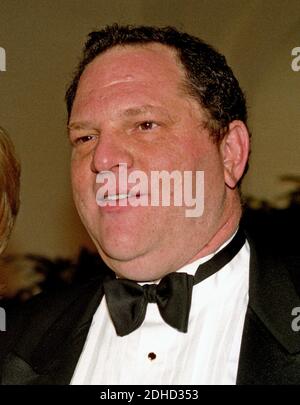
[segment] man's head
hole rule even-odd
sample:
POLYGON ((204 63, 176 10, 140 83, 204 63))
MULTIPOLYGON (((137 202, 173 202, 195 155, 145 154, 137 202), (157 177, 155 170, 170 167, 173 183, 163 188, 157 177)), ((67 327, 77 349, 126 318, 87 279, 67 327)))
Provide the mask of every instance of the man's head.
POLYGON ((161 29, 149 27, 119 27, 114 25, 96 33, 92 33, 86 45, 83 59, 66 96, 68 106, 70 139, 73 146, 72 161, 72 178, 75 202, 81 217, 105 262, 121 276, 139 280, 149 280, 158 278, 215 249, 232 233, 238 222, 240 214, 239 194, 236 188, 244 172, 248 157, 249 139, 246 124, 246 110, 244 96, 224 57, 198 39, 170 28, 161 29), (204 214, 197 218, 186 218, 184 206, 110 207, 101 208, 96 203, 97 190, 96 177, 99 173, 117 173, 121 163, 126 164, 129 173, 139 170, 150 176, 153 171, 204 172, 204 214))
POLYGON ((144 45, 152 43, 162 44, 174 49, 177 57, 185 72, 184 85, 187 92, 196 99, 207 114, 207 124, 210 131, 217 141, 226 133, 229 125, 234 120, 240 120, 247 124, 247 109, 244 95, 231 69, 227 64, 224 56, 219 53, 213 48, 198 38, 179 31, 172 27, 163 28, 144 26, 119 26, 115 24, 89 34, 89 38, 86 43, 82 59, 66 94, 67 109, 69 119, 80 78, 87 65, 99 55, 116 46, 133 45, 144 45))

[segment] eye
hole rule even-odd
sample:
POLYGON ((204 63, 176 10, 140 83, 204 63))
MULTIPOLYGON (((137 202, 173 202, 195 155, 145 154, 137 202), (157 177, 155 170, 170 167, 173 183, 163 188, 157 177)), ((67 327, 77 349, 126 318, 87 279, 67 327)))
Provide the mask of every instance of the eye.
POLYGON ((138 127, 139 127, 140 130, 144 131, 148 131, 154 129, 159 125, 154 122, 150 121, 146 121, 141 123, 140 123, 138 127))
POLYGON ((86 136, 82 136, 75 139, 74 142, 75 145, 82 144, 86 143, 94 139, 96 137, 93 135, 84 135, 86 136))

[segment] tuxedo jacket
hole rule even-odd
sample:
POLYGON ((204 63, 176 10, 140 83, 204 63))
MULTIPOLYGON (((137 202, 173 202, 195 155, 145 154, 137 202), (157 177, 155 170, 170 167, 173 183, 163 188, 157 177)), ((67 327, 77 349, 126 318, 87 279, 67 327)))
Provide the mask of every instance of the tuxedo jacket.
MULTIPOLYGON (((93 316, 103 297, 103 280, 106 270, 101 269, 98 276, 81 285, 77 285, 53 294, 42 294, 27 303, 17 312, 7 317, 7 332, 0 332, 0 375, 2 384, 23 385, 60 385, 69 384, 83 348, 93 316)), ((265 246, 254 241, 248 233, 247 238, 250 245, 250 273, 249 302, 245 318, 238 369, 237 384, 300 384, 300 330, 300 315, 298 322, 297 317, 300 312, 300 255, 279 255, 279 249, 265 246)))

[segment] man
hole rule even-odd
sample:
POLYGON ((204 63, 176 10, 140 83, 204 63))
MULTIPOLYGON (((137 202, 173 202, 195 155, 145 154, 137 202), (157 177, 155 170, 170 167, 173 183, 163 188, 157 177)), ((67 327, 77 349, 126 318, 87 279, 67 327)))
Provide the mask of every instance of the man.
MULTIPOLYGON (((50 297, 41 296, 28 305, 14 323, 13 332, 6 339, 2 372, 2 384, 270 384, 300 383, 299 355, 300 347, 299 335, 292 326, 292 311, 299 306, 299 298, 289 276, 289 268, 298 268, 296 263, 288 264, 268 253, 266 247, 257 245, 239 226, 242 213, 239 186, 247 164, 249 152, 249 135, 246 122, 247 116, 244 96, 224 57, 200 40, 172 28, 124 27, 114 25, 90 34, 79 68, 67 93, 68 127, 72 150, 72 182, 75 202, 80 216, 108 269, 99 269, 99 276, 88 283, 50 297), (192 173, 192 190, 202 187, 195 174, 204 172, 203 213, 188 217, 186 200, 181 204, 164 204, 161 187, 149 190, 145 185, 155 172, 171 173, 192 173), (140 190, 133 193, 133 182, 123 182, 124 167, 127 175, 143 173, 140 190), (159 204, 151 204, 153 194, 159 194, 159 204), (105 178, 110 185, 102 192, 105 178)), ((180 188, 174 185, 170 192, 172 198, 180 188)), ((183 175, 178 185, 185 187, 183 175)))

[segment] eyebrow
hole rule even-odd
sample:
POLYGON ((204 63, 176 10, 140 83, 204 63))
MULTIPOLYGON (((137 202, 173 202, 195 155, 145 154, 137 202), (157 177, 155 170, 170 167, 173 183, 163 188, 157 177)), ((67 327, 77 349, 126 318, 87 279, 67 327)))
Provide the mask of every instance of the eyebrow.
POLYGON ((144 106, 128 108, 124 111, 120 112, 119 116, 120 115, 129 116, 134 116, 145 113, 159 111, 157 110, 165 112, 167 111, 162 107, 156 107, 152 105, 142 105, 144 106))
MULTIPOLYGON (((167 115, 167 116, 170 120, 170 117, 168 111, 163 107, 158 107, 151 105, 146 104, 148 105, 143 105, 139 107, 131 107, 125 110, 118 113, 117 116, 120 117, 124 116, 125 117, 132 117, 151 112, 159 111, 167 115)), ((90 122, 88 121, 80 121, 76 122, 73 122, 67 125, 67 129, 70 131, 71 130, 78 130, 91 129, 96 130, 95 126, 90 122)))
POLYGON ((93 129, 97 130, 96 129, 93 124, 87 121, 80 121, 78 122, 74 122, 70 124, 67 125, 67 129, 70 131, 71 130, 76 130, 93 129))

